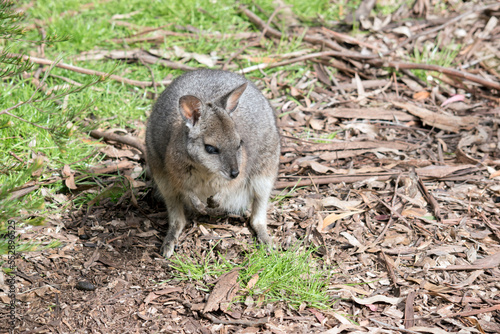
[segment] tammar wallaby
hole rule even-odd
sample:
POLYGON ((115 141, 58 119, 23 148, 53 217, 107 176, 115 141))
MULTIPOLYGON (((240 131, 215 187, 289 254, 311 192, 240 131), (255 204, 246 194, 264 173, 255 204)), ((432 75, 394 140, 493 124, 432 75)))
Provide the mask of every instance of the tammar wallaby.
POLYGON ((169 221, 168 230, 161 249, 162 255, 168 258, 173 254, 175 245, 186 223, 185 209, 206 213, 213 207, 229 213, 241 213, 251 208, 250 225, 260 243, 271 245, 271 239, 267 232, 267 219, 266 215, 268 200, 278 172, 280 141, 273 108, 256 86, 242 76, 230 72, 215 70, 197 70, 183 75, 175 79, 158 98, 148 122, 146 140, 148 164, 155 182, 167 206, 169 221))

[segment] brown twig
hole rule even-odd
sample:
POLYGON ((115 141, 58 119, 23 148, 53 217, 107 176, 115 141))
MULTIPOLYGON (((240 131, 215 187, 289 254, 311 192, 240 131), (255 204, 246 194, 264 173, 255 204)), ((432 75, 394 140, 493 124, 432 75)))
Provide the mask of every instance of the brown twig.
POLYGON ((113 133, 107 133, 97 130, 91 130, 90 135, 94 138, 99 139, 103 139, 107 141, 115 141, 123 144, 128 145, 137 149, 142 153, 146 160, 146 148, 144 144, 134 137, 117 135, 113 133))
MULTIPOLYGON (((404 221, 407 225, 408 226, 412 225, 407 221, 407 219, 400 214, 395 208, 389 205, 383 201, 379 199, 378 202, 380 203, 388 209, 390 210, 391 214, 392 214, 396 216, 400 219, 404 221)), ((389 224, 385 225, 388 226, 389 224)))
POLYGON ((186 33, 180 33, 168 31, 161 31, 161 35, 156 36, 142 37, 136 37, 122 38, 112 39, 111 41, 118 43, 124 43, 131 44, 143 42, 150 42, 161 41, 167 36, 172 36, 189 38, 198 39, 200 35, 206 38, 211 38, 226 39, 230 38, 239 39, 248 39, 258 37, 258 33, 252 33, 246 32, 231 34, 204 33, 200 34, 186 33))
POLYGON ((353 52, 340 46, 337 42, 324 38, 316 37, 305 34, 304 36, 292 35, 288 35, 281 32, 267 25, 263 20, 250 10, 243 5, 239 5, 239 10, 253 23, 260 29, 265 31, 265 34, 271 37, 280 39, 288 36, 296 38, 301 38, 305 41, 312 44, 323 46, 325 46, 333 50, 341 52, 340 55, 342 56, 354 58, 359 59, 372 59, 378 57, 378 55, 363 55, 357 52, 353 52))
POLYGON ((227 70, 227 68, 232 61, 241 54, 248 48, 250 47, 257 46, 260 44, 260 41, 254 41, 247 44, 234 53, 227 59, 222 68, 222 70, 227 70))
POLYGON ((322 51, 324 52, 319 52, 306 55, 290 59, 279 62, 271 63, 263 63, 245 68, 245 69, 240 70, 240 73, 248 73, 256 70, 268 68, 273 68, 281 66, 289 65, 295 63, 304 61, 310 59, 332 56, 343 56, 343 52, 333 51, 322 51))
POLYGON ((385 61, 377 59, 378 60, 372 60, 366 61, 374 66, 381 67, 389 67, 393 68, 397 70, 402 69, 418 69, 438 72, 446 75, 468 80, 499 91, 500 93, 500 83, 484 79, 484 78, 471 74, 467 72, 444 67, 436 65, 411 63, 391 61, 385 61))
POLYGON ((414 172, 418 182, 418 186, 422 194, 428 203, 429 203, 433 210, 434 214, 438 221, 442 221, 443 220, 440 209, 439 204, 437 201, 428 190, 421 179, 413 169, 413 173, 414 172))
POLYGON ((271 22, 279 11, 285 7, 280 6, 278 7, 277 7, 269 17, 266 23, 264 28, 261 33, 261 34, 258 39, 259 44, 265 35, 267 31, 270 27, 271 22))
POLYGON ((397 297, 400 297, 401 292, 399 287, 397 283, 397 281, 392 264, 389 258, 385 253, 386 252, 381 251, 380 255, 381 259, 384 263, 387 270, 388 275, 390 278, 394 292, 397 297))
POLYGON ((311 176, 311 179, 305 179, 294 181, 279 181, 275 183, 275 189, 283 189, 289 187, 298 187, 313 185, 313 181, 317 185, 323 185, 332 183, 337 184, 344 182, 349 183, 359 182, 367 179, 371 177, 376 177, 376 181, 385 181, 393 177, 396 173, 387 173, 389 174, 369 175, 341 175, 335 176, 317 177, 311 176))
MULTIPOLYGON (((56 75, 51 73, 50 76, 64 81, 76 86, 80 87, 84 85, 80 83, 71 79, 62 76, 56 75)), ((97 91, 104 91, 104 89, 91 86, 90 89, 97 91)), ((106 93, 110 93, 109 91, 106 93)))
MULTIPOLYGON (((42 58, 32 57, 25 55, 13 54, 11 53, 6 56, 10 58, 21 57, 26 61, 30 61, 34 63, 47 65, 51 65, 68 70, 88 75, 93 75, 102 77, 103 79, 108 78, 122 83, 140 87, 143 88, 147 87, 151 87, 153 83, 149 81, 142 81, 134 80, 126 78, 116 75, 98 71, 75 66, 63 63, 58 63, 54 61, 42 58)), ((166 82, 158 82, 157 85, 165 85, 170 83, 170 81, 166 82)))
POLYGON ((149 71, 151 75, 151 78, 155 93, 155 99, 158 95, 158 91, 155 78, 154 76, 154 72, 151 67, 147 63, 141 56, 139 56, 139 60, 149 71))
POLYGON ((495 311, 500 310, 500 305, 496 305, 491 307, 481 309, 468 311, 460 312, 448 315, 443 317, 444 318, 459 317, 466 317, 484 313, 492 312, 495 311))

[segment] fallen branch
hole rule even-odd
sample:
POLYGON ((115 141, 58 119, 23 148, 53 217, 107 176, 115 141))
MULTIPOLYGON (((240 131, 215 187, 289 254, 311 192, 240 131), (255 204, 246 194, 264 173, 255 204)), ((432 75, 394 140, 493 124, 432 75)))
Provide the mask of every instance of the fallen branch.
POLYGON ((388 67, 393 68, 397 70, 404 69, 418 69, 438 72, 446 75, 468 80, 472 82, 478 83, 486 87, 500 91, 500 83, 493 81, 484 79, 484 78, 471 74, 467 72, 444 67, 436 65, 422 64, 411 63, 391 61, 375 60, 369 60, 368 63, 374 66, 381 67, 388 67))
POLYGON ((94 138, 99 139, 103 139, 107 141, 115 141, 123 144, 128 145, 137 149, 141 152, 146 160, 146 148, 144 144, 137 139, 133 137, 129 136, 123 136, 112 133, 106 133, 101 131, 95 130, 91 130, 90 135, 94 138))
POLYGON ((407 110, 411 114, 421 118, 422 123, 439 129, 456 133, 464 129, 469 130, 479 123, 479 118, 472 116, 456 116, 437 113, 410 103, 406 103, 395 101, 391 101, 395 106, 407 110))
POLYGON ((251 72, 257 70, 268 68, 272 68, 289 65, 295 63, 304 61, 309 59, 313 59, 331 56, 337 56, 339 57, 344 56, 344 52, 334 51, 326 51, 322 52, 319 52, 306 55, 286 60, 280 62, 270 63, 263 63, 245 68, 239 71, 238 73, 243 74, 251 72))
POLYGON ((442 317, 444 318, 459 317, 468 317, 484 313, 494 312, 495 311, 500 310, 500 305, 496 305, 489 307, 476 310, 467 311, 455 313, 447 316, 442 317))
POLYGON ((324 38, 316 37, 305 34, 304 36, 294 35, 290 35, 284 34, 266 24, 263 20, 250 10, 243 5, 239 5, 239 11, 243 13, 253 23, 263 31, 264 31, 267 36, 276 38, 280 39, 284 37, 293 37, 297 39, 301 38, 305 41, 316 45, 325 46, 333 50, 340 52, 339 56, 341 56, 358 59, 372 59, 378 57, 378 55, 364 55, 360 53, 351 51, 340 46, 337 42, 324 38))
MULTIPOLYGON (((79 67, 63 63, 58 63, 54 61, 42 58, 32 57, 25 55, 13 54, 11 53, 6 55, 10 58, 22 57, 25 61, 29 61, 35 63, 45 65, 49 65, 61 68, 83 74, 90 75, 100 76, 104 79, 109 78, 118 82, 144 88, 153 86, 153 83, 149 81, 142 81, 134 80, 126 78, 116 75, 89 69, 79 67)), ((170 81, 162 81, 155 84, 159 85, 166 85, 170 83, 170 81)))
POLYGON ((199 39, 199 36, 202 36, 206 38, 216 38, 222 40, 230 38, 239 39, 248 39, 258 37, 258 33, 250 33, 246 32, 231 34, 209 33, 194 34, 192 33, 180 33, 169 31, 162 30, 164 31, 159 31, 157 35, 154 36, 138 37, 118 38, 110 40, 116 43, 121 43, 132 44, 146 42, 160 42, 164 40, 168 36, 173 36, 177 37, 199 39))
POLYGON ((351 183, 363 181, 372 178, 378 181, 385 181, 390 179, 397 175, 397 173, 389 173, 385 174, 380 174, 376 175, 372 174, 368 175, 365 174, 361 175, 344 175, 321 177, 315 177, 313 176, 309 179, 304 179, 296 181, 277 181, 275 184, 275 189, 282 189, 292 187, 300 187, 312 185, 314 184, 319 185, 323 185, 332 183, 337 184, 344 182, 345 183, 351 183))
POLYGON ((399 141, 385 141, 371 140, 373 141, 368 141, 338 142, 315 144, 300 146, 283 146, 280 153, 297 152, 303 153, 307 152, 330 151, 335 151, 356 150, 367 149, 386 148, 398 150, 402 150, 406 151, 415 149, 419 147, 418 145, 410 143, 399 141))

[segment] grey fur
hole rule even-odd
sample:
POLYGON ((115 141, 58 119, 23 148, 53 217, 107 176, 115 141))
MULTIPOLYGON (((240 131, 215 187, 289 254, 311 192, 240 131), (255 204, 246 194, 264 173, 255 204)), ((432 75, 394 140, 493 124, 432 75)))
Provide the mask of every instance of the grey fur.
POLYGON ((214 70, 197 70, 183 75, 174 80, 158 98, 148 123, 146 137, 148 164, 156 184, 166 203, 169 215, 169 227, 160 252, 167 258, 173 254, 175 244, 186 223, 185 208, 191 208, 203 213, 209 213, 215 210, 240 213, 251 207, 250 225, 256 235, 259 242, 270 245, 271 239, 267 232, 266 212, 268 200, 278 171, 280 144, 273 108, 253 83, 241 76, 230 72, 214 70), (219 153, 213 153, 213 148, 219 153))

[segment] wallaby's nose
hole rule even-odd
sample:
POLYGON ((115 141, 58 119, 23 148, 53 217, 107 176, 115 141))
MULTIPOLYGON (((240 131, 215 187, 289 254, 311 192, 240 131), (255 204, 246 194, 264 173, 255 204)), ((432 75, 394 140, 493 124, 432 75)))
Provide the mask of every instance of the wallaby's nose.
POLYGON ((231 178, 234 179, 239 175, 239 170, 236 169, 232 169, 230 173, 231 178))

